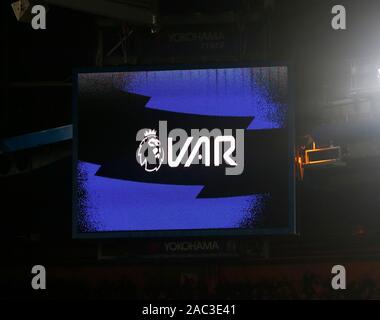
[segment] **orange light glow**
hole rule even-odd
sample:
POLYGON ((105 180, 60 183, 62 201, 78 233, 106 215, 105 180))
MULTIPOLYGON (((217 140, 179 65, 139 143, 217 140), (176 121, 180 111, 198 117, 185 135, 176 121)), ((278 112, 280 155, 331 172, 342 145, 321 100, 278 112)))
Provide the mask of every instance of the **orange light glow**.
POLYGON ((316 148, 316 146, 314 142, 313 144, 313 149, 306 150, 305 153, 305 160, 304 164, 320 164, 334 162, 338 160, 339 159, 332 158, 334 159, 329 159, 314 161, 310 161, 309 154, 314 152, 318 152, 330 150, 340 150, 340 147, 334 147, 320 148, 316 148))

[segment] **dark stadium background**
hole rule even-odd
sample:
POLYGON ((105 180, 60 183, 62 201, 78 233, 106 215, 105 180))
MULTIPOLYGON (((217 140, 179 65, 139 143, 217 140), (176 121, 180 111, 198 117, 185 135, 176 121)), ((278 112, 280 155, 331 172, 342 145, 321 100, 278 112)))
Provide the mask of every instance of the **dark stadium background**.
MULTIPOLYGON (((167 250, 167 240, 80 241, 71 239, 71 157, 67 156, 42 168, 0 178, 1 297, 10 298, 223 298, 264 299, 289 298, 380 298, 380 226, 379 222, 380 158, 371 156, 353 159, 343 168, 328 168, 306 172, 304 181, 297 181, 297 235, 230 239, 205 239, 218 242, 219 251, 191 254, 167 250), (348 289, 343 292, 333 292, 330 285, 332 265, 346 265, 348 278, 348 289), (34 292, 30 285, 32 265, 45 265, 48 274, 46 291, 34 292), (118 259, 100 259, 104 253, 118 259)), ((260 61, 290 61, 294 67, 294 79, 297 137, 304 137, 325 122, 329 101, 343 99, 348 95, 351 78, 348 62, 373 57, 380 58, 380 4, 377 0, 341 1, 348 13, 347 31, 333 31, 331 27, 331 11, 334 1, 298 0, 274 1, 274 6, 265 6, 263 1, 169 1, 155 2, 154 9, 159 18, 159 27, 124 23, 107 24, 96 16, 55 6, 50 7, 47 16, 47 30, 34 31, 29 24, 17 21, 8 1, 1 1, 1 96, 0 139, 71 124, 71 80, 73 68, 92 67, 102 64, 98 49, 100 29, 105 49, 112 48, 126 31, 133 30, 126 42, 127 57, 118 52, 112 57, 103 56, 103 65, 146 65, 260 61), (200 31, 223 32, 223 46, 193 44, 170 41, 169 34, 200 31)), ((55 153, 55 146, 19 152, 14 158, 21 168, 33 153, 55 153)), ((357 141, 378 141, 377 131, 361 130, 345 138, 357 141)), ((9 159, 0 154, 0 171, 6 172, 9 159)), ((370 99, 374 108, 379 108, 379 93, 370 99)), ((335 139, 333 135, 319 142, 326 144, 335 139)), ((60 144, 59 148, 70 148, 71 141, 60 144)), ((339 131, 339 121, 331 126, 339 131)), ((342 144, 351 142, 341 138, 342 144)))

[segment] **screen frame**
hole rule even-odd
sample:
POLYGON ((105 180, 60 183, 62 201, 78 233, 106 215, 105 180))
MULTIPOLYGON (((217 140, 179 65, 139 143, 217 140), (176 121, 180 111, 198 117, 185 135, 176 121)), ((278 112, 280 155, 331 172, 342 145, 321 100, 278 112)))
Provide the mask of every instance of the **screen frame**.
POLYGON ((295 157, 295 99, 293 83, 294 83, 294 68, 290 62, 257 62, 247 61, 247 62, 188 64, 164 65, 150 65, 84 68, 73 69, 72 76, 72 106, 73 134, 72 181, 73 185, 72 192, 72 239, 129 239, 133 238, 138 239, 152 239, 156 238, 165 239, 199 237, 203 238, 212 237, 238 237, 284 235, 293 235, 297 233, 296 226, 296 186, 295 165, 294 161, 295 157), (79 74, 130 72, 185 70, 214 69, 237 68, 258 68, 262 67, 287 67, 288 89, 288 135, 289 187, 288 228, 270 228, 250 229, 228 228, 206 229, 146 230, 79 232, 78 227, 77 189, 76 170, 78 159, 78 116, 77 112, 78 90, 78 78, 79 74))

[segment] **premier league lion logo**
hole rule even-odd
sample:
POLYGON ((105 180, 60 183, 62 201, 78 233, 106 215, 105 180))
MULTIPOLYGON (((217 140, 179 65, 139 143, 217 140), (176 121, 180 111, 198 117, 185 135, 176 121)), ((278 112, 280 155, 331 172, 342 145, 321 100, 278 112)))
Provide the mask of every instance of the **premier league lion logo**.
POLYGON ((144 139, 141 141, 137 152, 139 160, 140 165, 144 167, 146 172, 153 172, 159 170, 164 159, 164 152, 159 139, 157 135, 155 130, 150 130, 150 129, 144 132, 144 139))

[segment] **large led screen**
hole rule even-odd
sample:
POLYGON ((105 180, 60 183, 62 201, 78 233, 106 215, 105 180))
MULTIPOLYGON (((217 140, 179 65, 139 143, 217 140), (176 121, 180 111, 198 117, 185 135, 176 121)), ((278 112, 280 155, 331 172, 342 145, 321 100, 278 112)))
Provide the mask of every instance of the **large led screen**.
POLYGON ((289 92, 289 75, 287 66, 256 67, 246 66, 229 66, 186 69, 134 69, 81 72, 76 73, 76 86, 74 96, 74 180, 73 229, 74 237, 128 237, 225 235, 282 234, 294 232, 293 120, 289 92))

